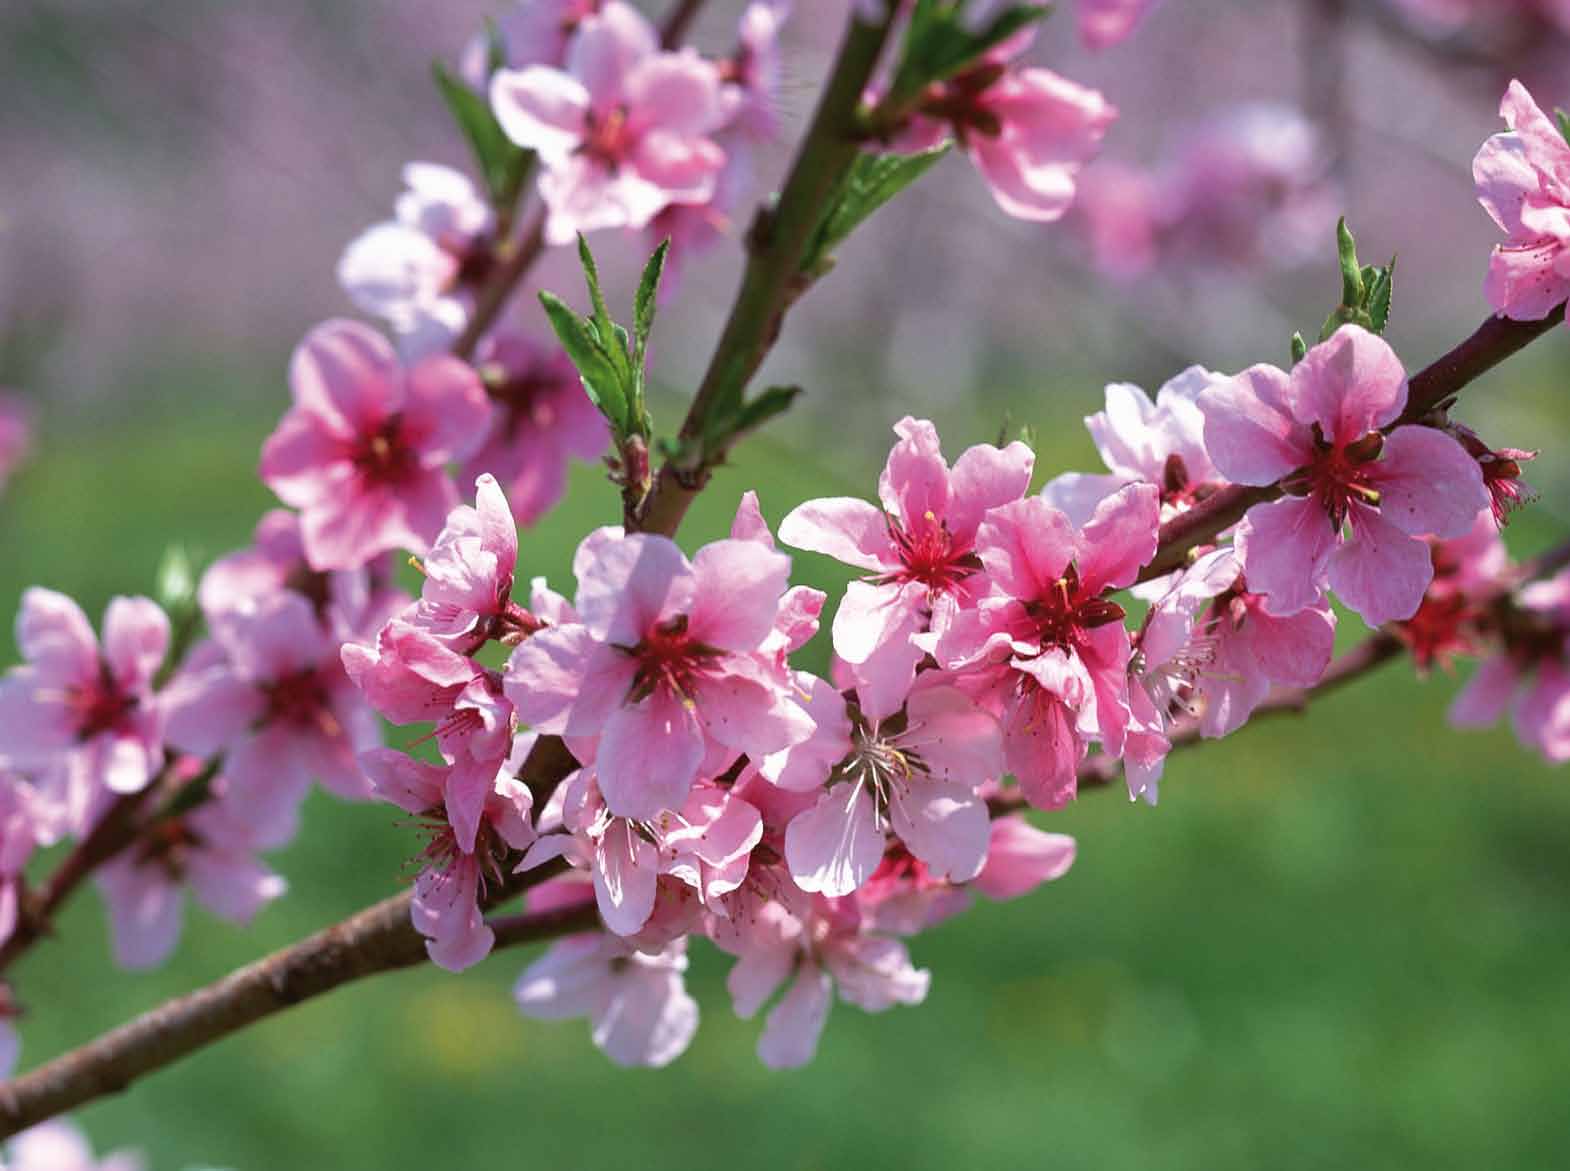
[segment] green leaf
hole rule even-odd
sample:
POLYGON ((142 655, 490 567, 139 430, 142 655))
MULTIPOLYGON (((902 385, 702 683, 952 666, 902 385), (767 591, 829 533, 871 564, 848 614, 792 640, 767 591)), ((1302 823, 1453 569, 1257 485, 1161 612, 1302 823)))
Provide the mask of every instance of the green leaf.
POLYGON ((750 400, 743 403, 732 413, 709 430, 707 438, 708 458, 714 458, 743 436, 759 428, 788 409, 803 389, 799 386, 775 386, 767 389, 750 400))
POLYGON ((1014 5, 1000 11, 980 29, 972 30, 963 21, 964 0, 918 0, 906 34, 890 97, 897 103, 906 102, 928 85, 954 76, 975 63, 988 51, 1023 28, 1044 18, 1050 10, 1048 6, 1031 4, 1014 5))
POLYGON ((1291 361, 1294 366, 1306 356, 1308 347, 1300 331, 1295 331, 1292 336, 1290 341, 1291 361))
POLYGON ((610 316, 602 291, 595 261, 583 235, 579 233, 577 238, 579 254, 591 301, 595 331, 604 351, 625 384, 631 378, 632 370, 626 339, 625 331, 620 331, 610 316), (619 336, 622 344, 615 344, 619 336))
POLYGON ((449 111, 470 145, 492 204, 498 209, 509 209, 515 203, 533 156, 510 140, 497 122, 487 101, 450 72, 440 61, 433 64, 433 73, 439 91, 449 111))
POLYGON ((1391 306, 1396 258, 1393 256, 1389 264, 1376 270, 1376 277, 1369 283, 1365 306, 1374 332, 1383 333, 1388 323, 1391 306))
POLYGON ((541 290, 539 298, 559 341, 577 369, 586 392, 620 438, 628 432, 628 403, 623 382, 591 320, 578 314, 553 294, 541 290))
POLYGON ((858 157, 832 197, 804 257, 802 271, 817 276, 835 248, 880 207, 891 200, 923 175, 948 152, 951 144, 945 144, 914 154, 863 154, 858 157))
POLYGON ((648 338, 651 331, 657 308, 657 292, 670 246, 670 239, 663 240, 648 261, 643 271, 635 297, 634 308, 634 337, 635 341, 634 362, 641 369, 648 338))
POLYGON ((1342 306, 1349 309, 1361 307, 1365 298, 1362 271, 1357 256, 1355 239, 1348 226, 1345 217, 1340 217, 1337 227, 1338 252, 1343 285, 1342 306))
POLYGON ((1564 110, 1556 108, 1554 114, 1556 124, 1562 136, 1570 144, 1570 114, 1567 114, 1564 110))

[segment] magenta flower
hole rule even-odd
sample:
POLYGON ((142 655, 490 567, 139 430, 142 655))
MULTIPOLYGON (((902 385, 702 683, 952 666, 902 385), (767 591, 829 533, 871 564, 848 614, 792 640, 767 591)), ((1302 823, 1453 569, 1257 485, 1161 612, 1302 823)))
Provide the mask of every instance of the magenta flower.
POLYGON ((0 491, 3 491, 12 472, 26 458, 31 446, 30 414, 20 400, 0 393, 0 491))
MULTIPOLYGON (((130 970, 157 967, 171 954, 181 935, 185 889, 215 916, 237 923, 248 923, 262 906, 286 893, 287 883, 254 857, 258 843, 246 825, 220 807, 226 796, 218 803, 201 806, 188 813, 166 818, 156 823, 137 846, 115 858, 99 870, 95 878, 109 911, 115 962, 130 970)), ((222 794, 222 780, 214 783, 222 794)))
POLYGON ((766 141, 778 137, 779 123, 777 108, 782 69, 779 34, 792 8, 791 0, 752 0, 743 11, 738 26, 738 43, 732 55, 719 64, 726 120, 744 133, 766 141))
POLYGON ((1063 805, 1076 794, 1078 763, 1090 738, 1098 738, 1107 754, 1121 756, 1130 716, 1127 673, 1132 650, 1122 608, 1104 597, 1105 592, 1127 587, 1154 553, 1158 526, 1158 495, 1155 486, 1136 482, 1104 499, 1081 530, 1039 496, 1015 502, 989 512, 977 535, 977 550, 993 589, 933 648, 941 666, 976 669, 1002 714, 1005 762, 1032 804, 1048 809, 1063 805))
POLYGON ((1570 273, 1567 269, 1566 249, 1570 242, 1570 145, 1520 82, 1511 81, 1499 110, 1510 131, 1489 137, 1474 159, 1473 171, 1480 203, 1508 238, 1494 249, 1485 283, 1485 295, 1499 314, 1518 320, 1541 320, 1570 296, 1570 273))
MULTIPOLYGON (((493 25, 495 36, 500 40, 506 65, 515 69, 530 65, 563 66, 571 40, 584 20, 598 13, 603 6, 603 0, 518 0, 496 19, 493 25)), ((463 77, 477 89, 484 90, 490 73, 491 37, 481 34, 465 48, 460 64, 463 77)))
POLYGON ((1425 533, 1444 538, 1462 535, 1489 501, 1478 466, 1452 436, 1426 426, 1402 426, 1384 435, 1406 407, 1407 379, 1398 357, 1382 339, 1354 325, 1346 325, 1311 351, 1289 374, 1269 365, 1257 365, 1201 395, 1207 448, 1221 473, 1238 484, 1267 485, 1281 481, 1287 497, 1251 508, 1238 529, 1236 543, 1251 589, 1264 595, 1270 612, 1286 616, 1317 602, 1326 584, 1372 626, 1414 614, 1432 575, 1425 533))
POLYGON ((685 990, 684 974, 688 966, 684 940, 678 940, 656 954, 636 950, 613 935, 586 932, 557 942, 523 972, 514 988, 515 1001, 523 1015, 537 1019, 554 1020, 587 1017, 591 1021, 593 1043, 618 1065, 660 1068, 671 1063, 687 1049, 698 1027, 698 1004, 685 990))
POLYGON ((795 881, 803 890, 835 897, 849 894, 867 882, 884 857, 886 829, 890 829, 934 878, 964 883, 980 872, 987 852, 988 812, 976 789, 1004 772, 999 722, 963 692, 928 674, 894 712, 856 711, 841 760, 816 778, 817 802, 789 822, 784 839, 786 862, 795 881))
POLYGON ((543 170, 538 189, 550 212, 545 236, 552 245, 570 242, 576 233, 616 227, 640 229, 669 204, 706 202, 711 196, 726 153, 709 137, 726 120, 718 69, 692 51, 661 52, 657 33, 639 13, 619 0, 608 0, 599 13, 582 20, 569 48, 565 70, 540 65, 498 71, 490 81, 490 100, 498 122, 514 143, 537 152, 543 170))
POLYGON ((349 243, 338 264, 337 278, 358 309, 385 321, 397 337, 406 360, 421 357, 446 348, 467 323, 475 293, 492 269, 494 217, 487 201, 463 173, 438 164, 409 163, 402 174, 407 188, 397 199, 394 219, 372 226, 349 243))
POLYGON ((224 771, 237 793, 248 803, 268 846, 293 836, 297 810, 313 777, 341 798, 366 799, 371 791, 356 762, 358 754, 381 742, 378 722, 341 665, 338 640, 320 625, 304 596, 282 591, 248 609, 229 614, 212 628, 214 649, 194 656, 168 690, 168 737, 172 743, 200 757, 225 752, 224 771))
POLYGON ((548 627, 515 649, 506 671, 506 689, 521 722, 539 731, 574 737, 599 737, 592 764, 609 810, 618 816, 649 820, 664 810, 680 809, 711 750, 720 762, 741 752, 757 758, 805 739, 812 731, 811 720, 793 699, 789 679, 781 678, 760 650, 773 632, 789 574, 789 559, 756 541, 729 539, 706 545, 690 563, 674 543, 659 536, 602 530, 585 539, 575 559, 581 624, 548 627))
POLYGON ((938 434, 931 422, 905 417, 894 427, 899 439, 892 448, 878 485, 882 509, 858 498, 826 498, 805 502, 783 518, 779 538, 789 545, 819 553, 870 572, 870 577, 849 584, 832 627, 835 653, 856 668, 861 683, 875 693, 869 706, 887 710, 909 691, 915 668, 925 652, 910 639, 929 630, 941 635, 953 617, 984 585, 974 547, 978 528, 989 509, 1021 498, 1028 487, 1035 458, 1030 449, 1018 441, 1001 450, 988 444, 970 447, 950 468, 942 456, 938 434))
POLYGON ((152 690, 171 638, 168 619, 151 599, 117 596, 105 610, 102 647, 84 613, 72 599, 54 591, 33 587, 24 593, 16 622, 16 641, 26 665, 11 669, 0 681, 0 758, 21 769, 53 769, 65 763, 75 795, 101 787, 118 794, 134 793, 146 787, 163 763, 163 710, 152 690))
POLYGON ((393 749, 373 749, 362 756, 360 762, 379 797, 420 818, 431 838, 421 856, 424 866, 415 883, 410 919, 427 942, 427 951, 434 963, 450 971, 463 971, 488 955, 494 943, 494 934, 484 921, 481 899, 487 883, 501 881, 510 853, 527 849, 534 841, 531 794, 528 787, 504 770, 493 771, 490 787, 482 797, 468 849, 448 816, 449 769, 417 761, 393 749))
POLYGON ((1570 571, 1562 571, 1550 579, 1525 586, 1516 594, 1521 619, 1500 629, 1500 645, 1496 652, 1482 661, 1449 710, 1449 722, 1459 727, 1487 727, 1509 712, 1517 739, 1552 763, 1570 762, 1570 571))
POLYGON ((1078 171, 1099 151, 1100 143, 1118 112, 1102 95, 1043 68, 1018 66, 1014 61, 1031 45, 1031 36, 1015 36, 987 55, 984 61, 965 72, 929 88, 909 125, 897 137, 894 144, 898 150, 925 150, 950 135, 965 149, 1000 207, 1013 217, 1039 222, 1059 220, 1074 201, 1078 171))
POLYGON ((985 866, 973 882, 974 887, 989 898, 997 900, 1013 899, 1029 893, 1045 882, 1054 881, 1068 872, 1076 857, 1077 846, 1074 837, 1039 830, 1029 824, 1022 816, 999 817, 992 822, 985 866))
POLYGON ((912 966, 906 947, 897 940, 870 933, 852 901, 813 898, 796 914, 777 902, 764 903, 757 913, 715 937, 715 943, 738 957, 726 980, 737 1016, 751 1019, 788 979, 790 985, 769 1012, 757 1049, 760 1060, 771 1068, 794 1068, 807 1064, 815 1054, 836 989, 841 999, 871 1013, 882 1012, 898 1004, 913 1005, 924 1001, 930 984, 930 973, 912 966))
POLYGON ((1162 385, 1153 402, 1140 387, 1124 383, 1107 385, 1105 409, 1085 418, 1086 426, 1109 471, 1105 474, 1063 473, 1049 481, 1041 495, 1078 524, 1087 520, 1100 500, 1127 483, 1144 482, 1158 486, 1163 521, 1168 519, 1226 486, 1204 446, 1204 416, 1198 405, 1199 396, 1208 388, 1226 380, 1200 366, 1192 366, 1162 385))
POLYGON ((1113 47, 1129 37, 1136 27, 1155 6, 1158 0, 1079 0, 1078 13, 1079 33, 1085 44, 1093 50, 1103 50, 1113 47))
POLYGON ((252 546, 216 559, 203 574, 198 589, 198 602, 210 627, 222 622, 231 613, 252 609, 280 592, 291 591, 308 599, 320 623, 336 640, 370 638, 381 625, 410 602, 400 590, 376 582, 366 569, 318 572, 306 563, 299 515, 281 508, 265 512, 254 530, 252 546))
POLYGON ((496 330, 478 348, 475 360, 491 400, 491 423, 483 443, 464 463, 464 476, 471 479, 490 472, 503 486, 519 525, 533 525, 558 503, 566 488, 570 459, 595 460, 607 450, 608 432, 603 418, 585 393, 574 367, 561 350, 541 345, 514 331, 496 330))
POLYGON ((357 569, 378 554, 401 548, 424 553, 458 498, 444 467, 450 461, 463 458, 480 442, 490 412, 482 385, 471 368, 450 356, 430 356, 406 371, 385 339, 365 324, 336 319, 314 328, 293 354, 290 376, 294 404, 264 445, 259 474, 287 505, 301 509, 302 538, 308 562, 316 570, 357 569))
POLYGON ((718 908, 721 897, 739 888, 747 877, 750 854, 762 837, 763 827, 759 811, 728 789, 702 782, 694 785, 681 809, 664 811, 651 821, 632 822, 609 812, 592 774, 585 769, 568 781, 562 805, 562 833, 542 835, 519 866, 527 870, 564 855, 576 866, 590 870, 602 922, 614 933, 625 938, 642 932, 655 911, 659 877, 667 874, 691 888, 702 906, 718 908))
POLYGON ((517 563, 517 529, 506 499, 493 476, 484 473, 476 481, 476 506, 460 505, 451 512, 421 567, 424 575, 420 599, 413 609, 412 622, 453 648, 471 654, 487 641, 510 632, 520 637, 539 625, 511 601, 517 563))

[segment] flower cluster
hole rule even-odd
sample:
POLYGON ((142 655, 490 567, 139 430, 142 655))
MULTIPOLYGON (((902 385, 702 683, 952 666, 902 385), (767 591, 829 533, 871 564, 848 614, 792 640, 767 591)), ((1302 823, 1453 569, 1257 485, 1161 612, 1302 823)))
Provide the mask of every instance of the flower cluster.
POLYGON ((1235 268, 1294 265, 1307 260, 1335 223, 1338 194, 1329 176, 1329 152, 1317 128, 1292 107, 1268 103, 1235 106, 1202 123, 1180 141, 1165 160, 1150 168, 1110 160, 1087 169, 1082 181, 1081 213, 1096 267, 1114 279, 1135 279, 1157 269, 1235 268))

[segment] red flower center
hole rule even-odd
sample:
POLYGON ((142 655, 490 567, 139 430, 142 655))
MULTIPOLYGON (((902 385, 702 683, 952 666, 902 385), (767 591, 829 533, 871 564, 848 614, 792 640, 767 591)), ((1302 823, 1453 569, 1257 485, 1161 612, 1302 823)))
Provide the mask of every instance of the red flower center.
POLYGON ((1283 481, 1283 490, 1291 495, 1312 497, 1321 504, 1335 529, 1339 532, 1354 502, 1377 509, 1380 503, 1380 493, 1373 485, 1369 470, 1383 451, 1384 437, 1379 431, 1371 431, 1351 443, 1341 446, 1328 443, 1317 423, 1313 427, 1315 454, 1310 463, 1283 481))
POLYGON ((902 570, 880 579, 880 584, 901 581, 916 581, 937 592, 947 592, 982 567, 979 558, 967 548, 957 547, 945 524, 928 511, 916 527, 908 529, 892 516, 885 516, 887 530, 902 565, 902 570))
POLYGON ((409 478, 419 467, 415 451, 406 442, 399 415, 393 415, 372 433, 361 436, 350 457, 352 462, 363 478, 373 484, 397 484, 409 478))
POLYGON ((1087 593, 1082 586, 1076 566, 1071 564, 1046 595, 1025 603, 1025 611, 1034 626, 1039 643, 1043 650, 1050 648, 1073 650, 1083 644, 1088 631, 1097 627, 1125 620, 1126 612, 1121 606, 1096 594, 1087 593))

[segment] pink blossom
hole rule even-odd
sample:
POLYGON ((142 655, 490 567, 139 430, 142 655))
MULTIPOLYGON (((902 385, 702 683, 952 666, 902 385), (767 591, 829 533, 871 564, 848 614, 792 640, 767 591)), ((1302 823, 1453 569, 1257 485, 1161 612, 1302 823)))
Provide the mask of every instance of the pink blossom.
POLYGON ((486 473, 494 475, 504 488, 518 524, 528 526, 537 522, 559 502, 566 488, 570 459, 594 460, 606 451, 609 436, 603 418, 585 393, 574 367, 563 352, 510 330, 496 330, 481 342, 474 359, 491 400, 491 424, 482 445, 465 462, 463 475, 470 480, 486 473))
POLYGON ((1260 364, 1202 394, 1206 445, 1220 472, 1233 482, 1255 485, 1282 483, 1286 497, 1250 508, 1235 540, 1252 590, 1265 595, 1269 611, 1286 616, 1315 603, 1327 584, 1372 626, 1414 614, 1432 575, 1425 534, 1446 538, 1462 535, 1489 501, 1477 464, 1451 436, 1430 427, 1401 426, 1384 433, 1400 416, 1407 401, 1407 380, 1398 357, 1382 339, 1354 325, 1344 325, 1297 364, 1291 374, 1260 364))
MULTIPOLYGON (((16 929, 20 908, 20 886, 24 868, 36 847, 43 842, 39 813, 39 799, 32 787, 17 774, 11 772, 0 761, 0 944, 4 943, 16 929)), ((0 1076, 7 1072, 0 1067, 0 1076)))
POLYGON ((245 827, 214 805, 203 805, 186 814, 167 817, 153 825, 138 845, 116 857, 98 871, 95 879, 109 910, 116 963, 127 969, 153 968, 164 962, 177 944, 182 930, 184 894, 187 885, 195 899, 216 916, 236 923, 247 924, 262 906, 286 893, 287 884, 253 856, 258 843, 245 827))
POLYGON ((537 152, 543 171, 538 189, 549 211, 546 240, 554 245, 570 242, 575 233, 615 227, 641 228, 670 203, 707 202, 724 161, 724 151, 709 137, 726 120, 718 69, 691 50, 661 52, 656 32, 640 14, 619 0, 608 0, 599 13, 583 20, 571 41, 564 70, 540 65, 498 71, 490 81, 491 103, 499 123, 513 141, 537 152))
POLYGON ((659 289, 660 305, 674 300, 681 290, 686 266, 690 260, 734 236, 734 215, 753 185, 756 170, 750 149, 745 142, 727 141, 726 160, 716 179, 713 194, 702 202, 671 203, 651 220, 646 230, 651 249, 668 240, 670 247, 659 289))
POLYGON ((1118 280, 1131 280, 1145 274, 1159 262, 1162 188, 1158 179, 1141 168, 1108 160, 1085 169, 1078 182, 1078 206, 1087 230, 1095 264, 1100 271, 1118 280))
POLYGON ((942 633, 959 609, 970 602, 981 582, 975 548, 977 529, 988 509, 1019 499, 1028 487, 1035 455, 1018 441, 1001 450, 988 444, 971 447, 950 468, 943 457, 936 429, 930 422, 906 417, 894 427, 898 437, 879 481, 880 508, 857 498, 819 498, 796 507, 780 524, 780 539, 790 545, 833 557, 870 573, 869 577, 849 584, 833 623, 834 651, 855 667, 863 686, 873 691, 872 707, 886 708, 908 692, 917 664, 925 652, 910 640, 927 630, 942 633))
POLYGON ((1076 856, 1076 842, 1071 836, 1038 830, 1020 816, 999 817, 992 822, 986 863, 972 884, 989 898, 1000 900, 1016 898, 1029 893, 1045 882, 1054 881, 1068 872, 1076 856))
MULTIPOLYGON (((532 65, 560 67, 565 63, 570 42, 582 22, 600 11, 604 0, 518 0, 494 21, 495 34, 501 45, 504 64, 514 69, 532 65)), ((461 70, 465 80, 478 89, 484 90, 490 73, 491 44, 489 36, 478 36, 466 48, 461 61, 461 70)))
POLYGON ((684 940, 678 940, 656 955, 634 950, 613 935, 598 933, 573 936, 554 944, 519 977, 514 993, 517 1006, 526 1017, 549 1020, 589 1017, 594 1044, 617 1065, 663 1068, 682 1054, 690 1044, 699 1023, 698 1005, 686 991, 683 977, 687 967, 684 940))
POLYGON ((435 722, 432 734, 451 769, 445 774, 445 804, 462 849, 471 851, 485 800, 489 799, 494 777, 514 747, 512 705, 503 694, 500 676, 450 648, 413 622, 411 612, 388 623, 378 635, 375 646, 345 644, 340 655, 348 675, 376 710, 393 723, 435 722))
POLYGON ((403 170, 406 189, 396 200, 395 219, 372 226, 349 243, 339 262, 336 276, 357 308, 384 321, 399 338, 403 354, 410 359, 444 350, 467 323, 475 293, 489 275, 493 264, 494 217, 485 198, 462 172, 433 163, 409 163, 403 170))
POLYGON ((1102 95, 1043 68, 1018 66, 1014 60, 1031 44, 1030 36, 1014 37, 970 70, 929 87, 908 127, 903 128, 894 145, 903 150, 924 150, 951 134, 965 149, 1000 207, 1012 217, 1050 223, 1062 217, 1074 200, 1078 172, 1099 150, 1101 140, 1118 113, 1102 95))
POLYGON ((892 831, 935 878, 964 883, 981 871, 987 848, 989 814, 976 788, 1003 773, 1001 730, 996 719, 963 692, 938 680, 928 684, 920 680, 903 707, 881 712, 856 710, 843 757, 830 772, 817 776, 814 787, 822 791, 815 804, 791 820, 785 835, 785 856, 793 878, 803 890, 843 897, 866 883, 884 856, 886 828, 892 831))
POLYGON ((1449 670, 1456 655, 1478 655, 1480 633, 1493 624, 1491 611, 1496 600, 1509 589, 1512 567, 1492 511, 1480 512, 1471 530, 1459 539, 1429 541, 1434 577, 1416 614, 1395 626, 1395 633, 1409 649, 1419 675, 1424 675, 1437 663, 1449 670))
POLYGON ((26 458, 31 446, 30 412, 25 409, 21 401, 11 396, 0 394, 0 491, 3 491, 11 474, 26 458))
POLYGON ((758 1048, 759 1059, 770 1068, 794 1068, 807 1064, 815 1054, 835 991, 841 999, 868 1012, 881 1012, 898 1004, 913 1005, 924 1001, 931 980, 927 970, 913 968, 906 948, 897 940, 866 932, 854 903, 817 897, 797 916, 777 902, 766 903, 735 930, 716 936, 716 943, 739 957, 726 979, 737 1015, 750 1020, 788 980, 788 987, 768 1014, 758 1048))
POLYGON ((150 782, 163 762, 163 710, 152 689, 169 644, 170 628, 165 614, 147 597, 116 597, 105 610, 101 647, 86 616, 73 600, 55 591, 34 587, 24 593, 16 622, 16 641, 26 665, 13 668, 0 681, 0 758, 21 769, 47 769, 65 763, 74 791, 105 789, 121 795, 140 791, 150 782))
POLYGON ((210 627, 222 622, 228 614, 253 608, 281 591, 293 591, 309 601, 320 623, 338 640, 368 638, 390 617, 410 602, 402 592, 376 580, 366 569, 317 572, 306 563, 299 516, 283 508, 266 511, 254 530, 252 547, 217 558, 202 575, 197 600, 210 627))
POLYGON ((802 741, 813 726, 761 649, 773 632, 785 592, 790 559, 756 541, 729 539, 707 545, 690 561, 665 537, 600 530, 581 544, 574 565, 579 587, 576 604, 582 623, 546 628, 515 649, 506 671, 506 689, 521 722, 539 731, 572 737, 598 737, 592 763, 608 809, 619 816, 645 820, 680 807, 711 753, 720 766, 740 752, 756 758, 802 741))
POLYGON ((1570 296, 1570 276, 1566 272, 1565 248, 1570 242, 1570 146, 1520 82, 1512 80, 1499 109, 1510 131, 1488 138, 1472 164, 1480 203, 1508 238, 1495 247, 1485 283, 1485 295, 1499 314, 1519 320, 1541 320, 1570 296))
POLYGON ((86 1139, 74 1125, 63 1119, 55 1119, 22 1132, 10 1140, 6 1146, 4 1167, 11 1171, 143 1171, 144 1164, 139 1155, 124 1151, 112 1153, 101 1160, 95 1157, 86 1139))
POLYGON ((1504 528, 1513 512, 1536 499, 1537 493, 1524 481, 1521 465, 1536 458, 1537 452, 1512 448, 1491 449, 1472 428, 1450 420, 1447 429, 1478 464, 1491 499, 1491 512, 1495 527, 1504 528))
POLYGON ((307 560, 317 570, 356 569, 378 554, 402 547, 423 554, 458 499, 443 466, 464 457, 478 444, 487 424, 489 408, 479 379, 466 364, 447 356, 430 356, 406 371, 383 337, 360 323, 335 319, 315 328, 294 352, 290 376, 293 405, 263 447, 260 475, 285 503, 302 510, 302 537, 307 560))
POLYGON ((517 531, 512 513, 495 477, 485 473, 475 481, 476 506, 460 505, 453 510, 421 566, 424 577, 419 601, 412 610, 412 622, 453 648, 471 654, 492 639, 516 641, 540 625, 511 601, 517 562, 517 531))
POLYGON ((568 781, 562 811, 564 833, 542 836, 519 867, 527 870, 561 855, 590 871, 601 918, 607 928, 621 937, 642 933, 655 909, 659 876, 668 874, 692 889, 701 906, 718 907, 717 899, 739 888, 747 875, 750 854, 763 835, 759 811, 726 788, 703 782, 694 785, 681 809, 663 811, 652 820, 635 822, 610 814, 591 773, 584 770, 568 781))
POLYGON ((1157 0, 1079 0, 1078 16, 1080 36, 1087 46, 1095 50, 1103 50, 1113 47, 1129 37, 1137 26, 1155 6, 1157 0))
POLYGON ((434 963, 451 971, 462 971, 489 955, 495 935, 485 923, 481 903, 486 884, 501 881, 510 853, 527 849, 536 839, 531 821, 532 799, 529 788, 504 769, 494 771, 490 786, 480 799, 467 845, 451 817, 451 769, 420 762, 392 749, 374 749, 361 756, 361 763, 379 797, 421 818, 430 839, 421 856, 424 865, 415 883, 410 919, 427 941, 427 951, 434 963))
POLYGON ((1204 446, 1204 416, 1197 403, 1204 390, 1226 380, 1200 366, 1192 366, 1164 384, 1157 392, 1154 404, 1142 389, 1126 382, 1107 385, 1103 410, 1085 418, 1086 426, 1109 472, 1104 474, 1063 473, 1050 480, 1041 493, 1048 502, 1078 523, 1084 523, 1102 498, 1128 483, 1145 482, 1158 486, 1163 522, 1226 486, 1204 446))
POLYGON ((752 0, 743 11, 739 22, 737 46, 731 56, 719 64, 726 119, 745 134, 764 140, 776 138, 779 132, 777 107, 782 69, 779 34, 791 12, 792 0, 752 0))
POLYGON ((1102 595, 1128 586, 1155 551, 1158 523, 1158 493, 1153 485, 1135 482, 1105 498, 1082 528, 1038 496, 993 509, 978 531, 977 550, 993 589, 933 647, 939 663, 952 669, 971 668, 1002 714, 1005 762, 1031 803, 1044 808, 1059 807, 1075 796, 1078 764, 1090 739, 1098 738, 1109 755, 1121 756, 1130 716, 1127 673, 1132 650, 1122 608, 1102 595))
POLYGON ((365 799, 371 791, 356 762, 357 754, 381 742, 378 722, 342 667, 337 639, 319 623, 303 596, 285 591, 226 617, 213 626, 214 650, 194 655, 168 690, 168 737, 173 744, 202 757, 225 752, 225 774, 250 806, 259 825, 266 826, 265 844, 277 844, 293 836, 297 809, 313 777, 342 798, 365 799))
POLYGON ((1517 618, 1495 630, 1499 644, 1495 653, 1484 659, 1452 705, 1448 720, 1458 727, 1486 727, 1496 722, 1509 710, 1517 740, 1541 753, 1551 763, 1570 761, 1570 571, 1562 571, 1550 579, 1525 586, 1516 594, 1517 618))

